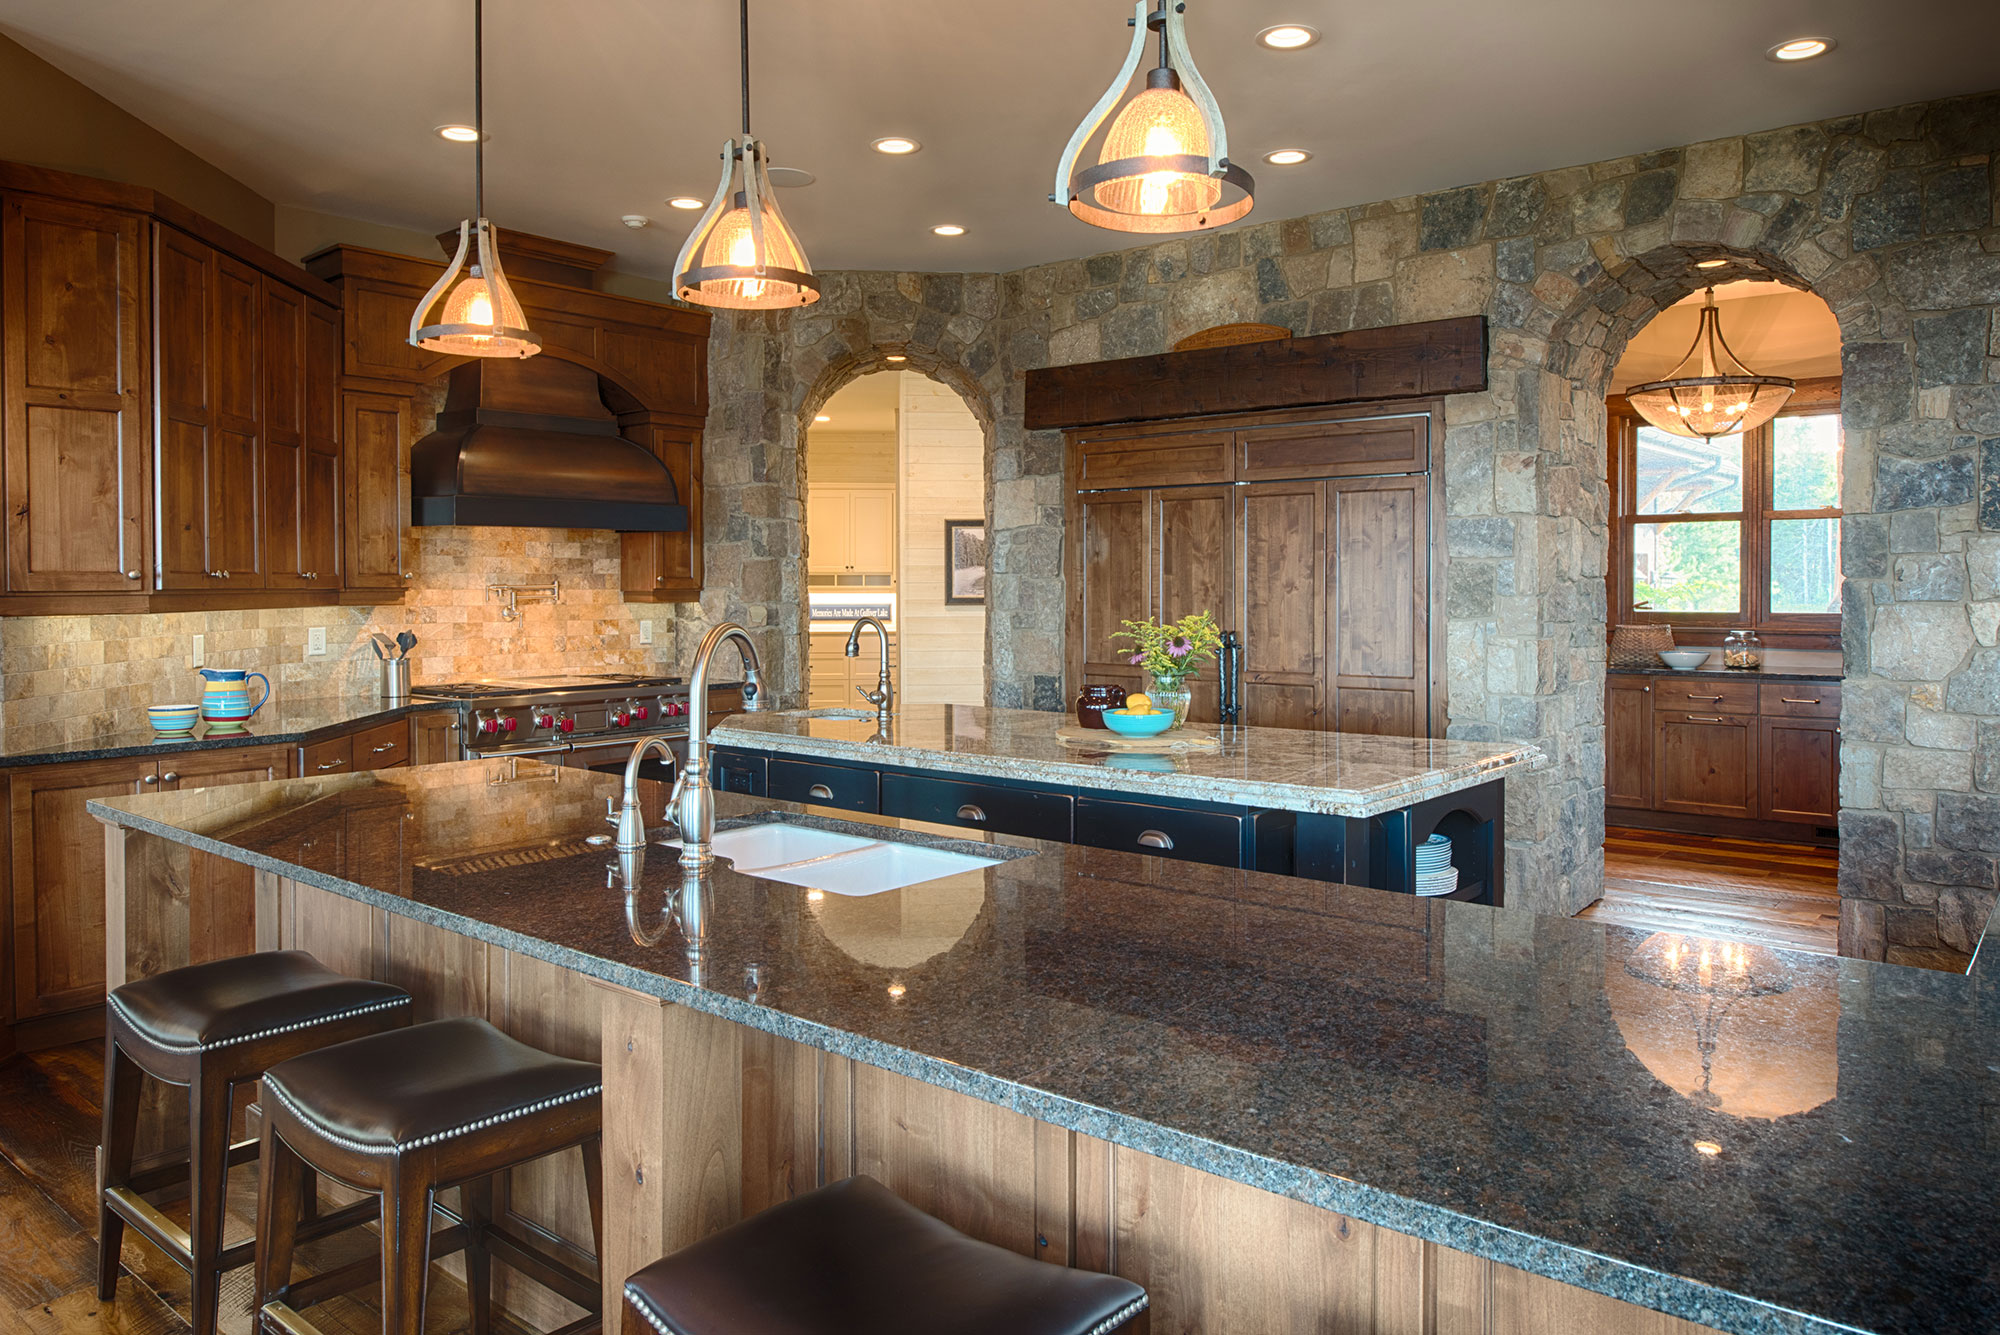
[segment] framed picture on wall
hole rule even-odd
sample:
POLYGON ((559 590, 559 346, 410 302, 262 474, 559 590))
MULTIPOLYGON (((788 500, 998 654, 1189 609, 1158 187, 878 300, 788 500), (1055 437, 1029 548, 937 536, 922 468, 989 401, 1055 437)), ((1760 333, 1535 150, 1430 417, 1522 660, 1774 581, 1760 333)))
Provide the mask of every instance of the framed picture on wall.
POLYGON ((945 520, 946 589, 944 602, 948 605, 982 605, 986 600, 987 561, 987 534, 984 519, 945 520))

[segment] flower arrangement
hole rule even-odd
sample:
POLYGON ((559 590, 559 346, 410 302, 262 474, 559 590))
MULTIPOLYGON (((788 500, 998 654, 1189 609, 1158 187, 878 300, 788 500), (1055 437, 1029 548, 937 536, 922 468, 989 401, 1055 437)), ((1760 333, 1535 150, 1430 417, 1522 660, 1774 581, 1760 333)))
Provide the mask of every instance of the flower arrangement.
POLYGON ((1159 689, 1174 691, 1184 689, 1186 682, 1196 676, 1203 661, 1214 657, 1221 644, 1221 634, 1212 616, 1205 610, 1173 622, 1122 620, 1123 630, 1114 633, 1112 638, 1132 641, 1134 649, 1128 662, 1145 670, 1159 689))

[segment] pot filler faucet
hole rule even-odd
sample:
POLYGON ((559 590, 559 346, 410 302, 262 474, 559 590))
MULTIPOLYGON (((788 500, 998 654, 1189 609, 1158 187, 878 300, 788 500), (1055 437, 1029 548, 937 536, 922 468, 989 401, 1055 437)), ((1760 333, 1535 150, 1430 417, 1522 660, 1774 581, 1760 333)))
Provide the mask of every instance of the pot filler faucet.
POLYGON ((887 633, 881 622, 874 618, 864 616, 856 621, 846 642, 844 652, 846 657, 859 657, 860 633, 864 627, 872 627, 877 634, 880 651, 880 664, 876 689, 872 692, 856 686, 857 693, 866 701, 876 707, 878 732, 886 737, 893 712, 893 690, 890 673, 887 633))
MULTIPOLYGON (((713 653, 726 641, 735 640, 744 666, 744 710, 757 712, 763 708, 759 658, 745 628, 735 623, 723 623, 708 631, 697 652, 689 686, 687 757, 668 799, 668 814, 681 832, 681 866, 699 871, 710 863, 715 814, 714 791, 708 778, 708 674, 713 653)), ((671 761, 671 751, 665 738, 655 737, 636 743, 626 766, 615 848, 620 854, 644 853, 646 833, 637 790, 639 767, 647 755, 656 748, 671 761)))

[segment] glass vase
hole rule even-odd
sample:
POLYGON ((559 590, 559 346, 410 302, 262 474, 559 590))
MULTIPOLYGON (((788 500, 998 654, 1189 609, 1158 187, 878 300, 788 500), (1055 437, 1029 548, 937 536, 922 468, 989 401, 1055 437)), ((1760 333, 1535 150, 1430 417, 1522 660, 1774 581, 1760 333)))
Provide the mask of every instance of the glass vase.
POLYGON ((1172 727, 1179 728, 1186 723, 1191 700, 1191 692, 1185 684, 1169 684, 1155 677, 1148 693, 1155 709, 1163 711, 1171 710, 1174 716, 1172 727))

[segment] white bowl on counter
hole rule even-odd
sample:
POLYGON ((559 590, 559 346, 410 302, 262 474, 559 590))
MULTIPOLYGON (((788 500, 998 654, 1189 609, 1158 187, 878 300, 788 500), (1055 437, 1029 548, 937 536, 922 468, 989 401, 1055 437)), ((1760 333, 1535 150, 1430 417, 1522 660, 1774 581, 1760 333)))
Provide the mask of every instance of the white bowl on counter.
POLYGON ((1711 651, 1704 649, 1683 649, 1658 650, 1660 658, 1675 670, 1693 670, 1700 667, 1707 661, 1711 651))

